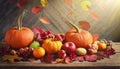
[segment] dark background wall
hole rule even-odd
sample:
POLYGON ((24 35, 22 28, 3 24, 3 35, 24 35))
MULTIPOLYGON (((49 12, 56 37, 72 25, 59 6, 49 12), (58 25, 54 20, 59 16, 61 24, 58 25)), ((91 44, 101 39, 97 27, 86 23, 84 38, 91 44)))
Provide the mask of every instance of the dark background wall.
MULTIPOLYGON (((69 20, 72 21, 77 25, 79 25, 78 22, 82 20, 86 20, 90 23, 91 27, 89 30, 92 34, 97 33, 100 35, 99 39, 103 39, 104 38, 108 40, 116 41, 120 41, 120 7, 120 0, 89 0, 92 4, 92 10, 86 11, 82 10, 81 6, 80 8, 80 2, 83 0, 72 0, 73 2, 73 7, 71 8, 64 3, 64 0, 48 0, 49 4, 44 10, 44 11, 36 15, 31 12, 31 8, 36 5, 40 5, 40 0, 28 0, 28 4, 23 8, 26 9, 29 11, 25 16, 23 20, 23 26, 28 26, 26 27, 32 28, 34 26, 43 27, 41 28, 53 30, 56 33, 64 33, 70 28, 67 23, 64 22, 69 20), (44 24, 40 22, 38 18, 42 16, 46 17, 50 20, 51 24, 49 25, 44 24), (99 17, 99 19, 97 20, 92 19, 89 13, 91 12, 95 12, 99 17), (70 17, 66 16, 71 12, 72 12, 76 14, 76 16, 74 17, 70 17)), ((17 25, 17 19, 19 15, 23 10, 24 9, 20 9, 15 5, 17 4, 17 0, 14 0, 16 1, 12 3, 8 3, 7 0, 0 0, 0 40, 1 42, 4 38, 5 32, 10 28, 16 25, 17 25)))

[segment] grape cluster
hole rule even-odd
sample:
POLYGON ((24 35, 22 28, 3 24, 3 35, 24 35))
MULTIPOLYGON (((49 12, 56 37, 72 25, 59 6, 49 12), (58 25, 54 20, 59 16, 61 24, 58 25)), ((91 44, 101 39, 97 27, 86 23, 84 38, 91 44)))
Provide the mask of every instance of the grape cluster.
POLYGON ((28 47, 24 47, 26 48, 19 48, 21 49, 17 50, 17 54, 22 57, 26 59, 27 59, 33 56, 32 53, 33 53, 33 49, 28 47))

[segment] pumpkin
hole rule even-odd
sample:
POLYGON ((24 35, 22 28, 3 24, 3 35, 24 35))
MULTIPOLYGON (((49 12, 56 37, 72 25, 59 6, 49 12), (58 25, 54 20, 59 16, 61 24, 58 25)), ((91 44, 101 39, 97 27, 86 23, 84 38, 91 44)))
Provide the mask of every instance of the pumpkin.
POLYGON ((69 30, 68 30, 65 35, 65 37, 66 41, 75 43, 75 44, 77 48, 80 47, 84 48, 88 48, 89 44, 92 44, 93 40, 93 38, 91 34, 92 33, 90 33, 87 31, 79 28, 74 24, 71 22, 67 22, 74 28, 69 30))
POLYGON ((22 20, 25 13, 22 13, 21 17, 20 15, 18 21, 18 26, 17 27, 13 27, 6 32, 5 36, 5 40, 6 44, 12 47, 12 48, 16 48, 16 49, 28 46, 33 40, 34 38, 34 34, 31 29, 30 29, 26 27, 22 27, 22 20))
POLYGON ((49 54, 57 53, 59 50, 60 52, 60 50, 62 46, 63 45, 61 41, 54 41, 53 38, 49 38, 49 39, 44 40, 42 46, 48 54, 49 54))

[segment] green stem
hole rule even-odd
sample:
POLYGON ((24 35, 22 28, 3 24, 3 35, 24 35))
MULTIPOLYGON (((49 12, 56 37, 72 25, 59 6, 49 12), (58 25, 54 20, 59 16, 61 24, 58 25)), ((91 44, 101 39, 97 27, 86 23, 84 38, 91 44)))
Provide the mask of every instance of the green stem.
POLYGON ((19 17, 18 20, 18 30, 21 30, 22 28, 22 21, 24 16, 26 12, 26 10, 24 11, 23 12, 19 17))
POLYGON ((68 23, 74 28, 75 28, 77 33, 81 31, 81 29, 70 21, 68 22, 66 23, 68 23))

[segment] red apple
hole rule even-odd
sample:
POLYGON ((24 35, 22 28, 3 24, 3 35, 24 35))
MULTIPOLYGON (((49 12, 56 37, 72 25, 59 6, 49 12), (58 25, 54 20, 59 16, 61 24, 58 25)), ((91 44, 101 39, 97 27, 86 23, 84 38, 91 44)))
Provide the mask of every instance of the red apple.
POLYGON ((66 42, 66 44, 65 42, 63 46, 62 46, 65 51, 69 54, 71 54, 75 53, 76 47, 74 43, 72 42, 66 42))

